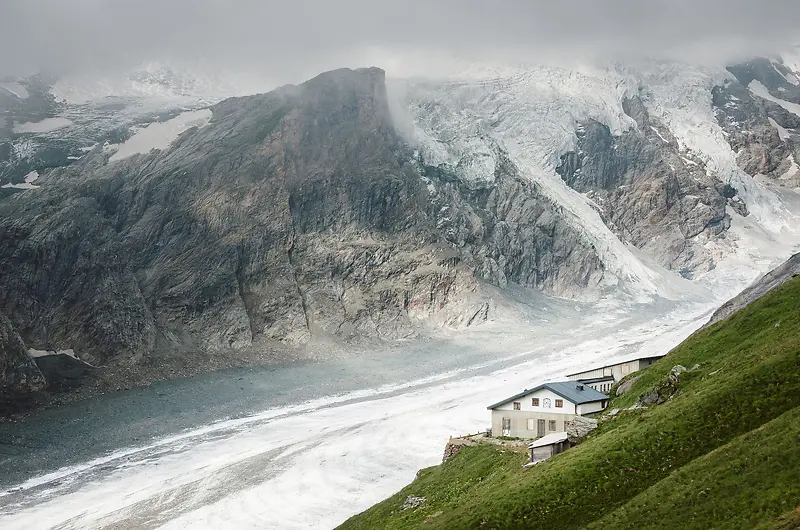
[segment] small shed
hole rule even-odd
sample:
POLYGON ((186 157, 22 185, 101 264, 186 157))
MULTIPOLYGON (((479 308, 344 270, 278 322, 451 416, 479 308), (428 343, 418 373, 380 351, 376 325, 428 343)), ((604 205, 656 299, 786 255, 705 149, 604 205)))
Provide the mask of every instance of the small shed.
POLYGON ((565 451, 570 447, 567 432, 557 432, 545 436, 535 441, 528 446, 531 451, 531 462, 536 463, 543 461, 554 455, 565 451))

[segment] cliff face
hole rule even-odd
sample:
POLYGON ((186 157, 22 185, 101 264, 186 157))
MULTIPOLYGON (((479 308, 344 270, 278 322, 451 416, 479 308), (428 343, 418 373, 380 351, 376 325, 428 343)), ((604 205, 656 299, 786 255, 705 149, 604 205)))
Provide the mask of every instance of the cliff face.
POLYGON ((661 265, 689 277, 714 267, 712 259, 703 246, 704 241, 719 235, 730 227, 730 218, 725 210, 727 201, 724 195, 724 185, 705 169, 702 163, 681 152, 678 143, 666 127, 652 119, 640 99, 636 97, 624 101, 623 109, 638 125, 615 137, 606 125, 593 121, 579 124, 577 149, 564 154, 556 171, 570 187, 589 196, 597 205, 606 223, 615 233, 657 259, 661 265))
POLYGON ((796 81, 795 73, 781 63, 761 58, 727 68, 734 78, 713 90, 713 103, 718 122, 725 132, 732 149, 737 153, 737 162, 740 168, 752 176, 762 175, 770 179, 773 184, 794 188, 800 185, 800 172, 796 161, 800 155, 800 140, 795 132, 800 128, 800 117, 797 113, 800 108, 800 87, 789 80, 796 81))
POLYGON ((565 283, 580 289, 598 283, 603 271, 592 248, 559 217, 558 210, 499 153, 491 184, 475 185, 463 182, 450 169, 426 165, 395 132, 388 110, 383 71, 376 69, 331 71, 299 86, 288 86, 268 94, 228 100, 214 106, 211 125, 186 132, 169 149, 112 162, 99 148, 77 164, 48 173, 41 188, 0 202, 0 305, 32 347, 51 350, 71 348, 84 360, 100 365, 120 356, 143 360, 155 351, 240 351, 278 342, 297 344, 313 338, 354 339, 403 339, 435 327, 472 325, 486 320, 493 303, 482 287, 481 280, 503 287, 510 282, 546 290, 565 283))
POLYGON ((14 329, 8 318, 0 312, 0 408, 9 400, 23 397, 35 391, 43 389, 46 384, 45 380, 35 362, 28 354, 23 341, 14 329))

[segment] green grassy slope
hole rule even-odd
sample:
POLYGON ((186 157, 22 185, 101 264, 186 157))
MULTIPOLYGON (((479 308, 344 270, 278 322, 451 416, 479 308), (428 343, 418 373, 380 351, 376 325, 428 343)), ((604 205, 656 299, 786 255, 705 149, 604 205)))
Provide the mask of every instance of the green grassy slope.
POLYGON ((703 529, 716 527, 750 529, 766 521, 771 521, 784 512, 797 506, 800 495, 800 425, 800 408, 795 408, 760 427, 693 461, 646 490, 618 509, 587 527, 601 529, 692 528, 703 529))
POLYGON ((414 528, 420 526, 446 528, 580 528, 584 527, 723 528, 778 524, 780 515, 789 521, 800 502, 800 490, 791 475, 800 477, 796 426, 800 404, 800 278, 796 278, 726 320, 696 333, 663 359, 644 371, 628 393, 612 401, 610 408, 631 406, 640 396, 663 383, 674 365, 700 368, 682 374, 677 393, 666 403, 634 412, 627 412, 605 422, 586 442, 531 469, 523 469, 524 456, 499 452, 489 447, 467 448, 443 465, 423 471, 413 483, 394 496, 346 522, 341 528, 414 528), (426 502, 421 508, 402 510, 402 505, 408 495, 425 496, 426 502))

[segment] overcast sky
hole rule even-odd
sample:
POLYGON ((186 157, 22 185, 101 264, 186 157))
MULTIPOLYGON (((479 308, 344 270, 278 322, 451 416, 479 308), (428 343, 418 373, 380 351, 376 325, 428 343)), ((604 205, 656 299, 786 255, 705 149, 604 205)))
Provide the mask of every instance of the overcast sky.
POLYGON ((74 70, 125 68, 149 60, 200 61, 230 69, 251 69, 289 81, 326 68, 358 66, 404 56, 418 62, 454 54, 469 60, 528 61, 636 54, 714 61, 774 51, 799 42, 800 0, 393 0, 0 0, 0 73, 45 69, 74 70))

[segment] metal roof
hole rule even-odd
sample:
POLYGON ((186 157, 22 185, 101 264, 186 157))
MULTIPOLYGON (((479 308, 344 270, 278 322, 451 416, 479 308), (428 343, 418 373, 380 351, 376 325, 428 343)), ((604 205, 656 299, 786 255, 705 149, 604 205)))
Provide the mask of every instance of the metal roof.
POLYGON ((540 438, 529 445, 529 448, 543 447, 549 445, 563 442, 567 440, 568 436, 566 432, 555 432, 557 433, 552 433, 540 438))
POLYGON ((565 381, 563 382, 557 382, 545 383, 532 389, 527 389, 520 393, 492 405, 486 408, 491 410, 499 406, 530 394, 545 388, 575 404, 580 404, 610 399, 607 395, 600 392, 579 381, 565 381))
POLYGON ((603 376, 605 377, 600 377, 588 379, 581 379, 576 382, 578 382, 586 384, 590 384, 597 383, 601 382, 614 381, 614 377, 612 376, 603 376))

